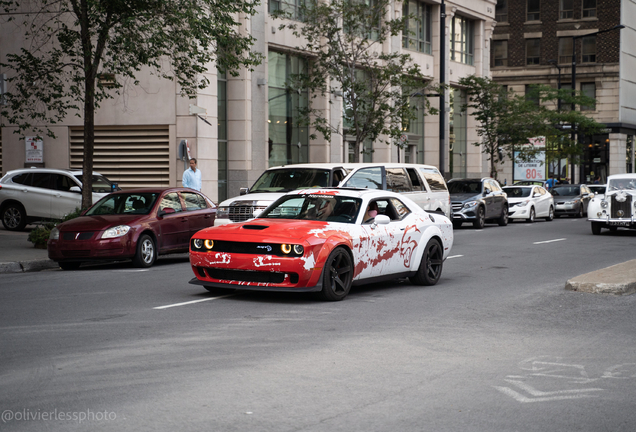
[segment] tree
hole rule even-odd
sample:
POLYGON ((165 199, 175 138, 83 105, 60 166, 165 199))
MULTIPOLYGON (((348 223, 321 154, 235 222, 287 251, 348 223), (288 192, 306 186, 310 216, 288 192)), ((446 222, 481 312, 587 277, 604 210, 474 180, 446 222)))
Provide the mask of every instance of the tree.
POLYGON ((497 178, 496 164, 503 161, 505 156, 511 159, 525 161, 534 158, 537 150, 528 144, 531 138, 545 136, 548 147, 558 150, 558 157, 576 157, 582 153, 582 146, 572 132, 572 124, 579 133, 593 134, 601 129, 602 125, 580 112, 567 109, 557 109, 559 97, 568 108, 571 103, 584 106, 593 104, 595 100, 577 92, 574 96, 569 89, 556 90, 548 86, 533 86, 528 94, 520 95, 507 91, 499 84, 490 79, 472 75, 459 79, 459 84, 467 89, 468 102, 464 108, 471 108, 470 114, 478 121, 477 132, 482 141, 472 143, 481 147, 490 163, 490 177, 497 178))
MULTIPOLYGON (((403 133, 404 126, 416 116, 416 107, 433 112, 426 96, 426 91, 429 86, 417 65, 413 63, 409 54, 396 52, 385 52, 382 48, 385 42, 407 30, 405 24, 408 18, 390 19, 387 10, 392 0, 334 0, 327 2, 320 0, 307 0, 301 8, 302 25, 295 22, 281 24, 280 28, 290 27, 303 43, 298 49, 305 52, 311 63, 306 71, 292 76, 289 83, 290 90, 299 89, 307 90, 310 96, 308 106, 301 109, 299 114, 304 122, 311 125, 328 141, 333 133, 346 133, 355 137, 355 153, 359 154, 365 140, 376 141, 381 136, 387 136, 386 142, 402 146, 399 138, 403 133), (342 95, 344 107, 343 123, 334 125, 325 117, 321 106, 316 106, 315 100, 319 97, 326 98, 331 103, 330 94, 335 93, 342 95)), ((279 10, 274 16, 280 19, 290 15, 279 10)))
MULTIPOLYGON (((260 62, 261 55, 249 51, 254 39, 240 32, 241 24, 237 17, 254 15, 258 0, 38 0, 29 3, 18 0, 0 0, 0 10, 4 10, 7 21, 14 21, 23 31, 28 44, 18 52, 7 54, 6 62, 0 65, 13 73, 8 77, 9 91, 5 96, 7 104, 0 111, 4 126, 13 125, 21 135, 29 130, 55 137, 49 126, 60 122, 71 113, 84 118, 83 185, 90 185, 93 166, 94 132, 94 117, 101 101, 113 97, 122 90, 121 80, 130 80, 137 84, 135 77, 142 67, 149 67, 151 72, 163 78, 177 81, 182 95, 192 97, 209 83, 203 74, 214 59, 222 70, 234 71, 240 66, 252 67, 260 62), (107 79, 108 86, 97 85, 99 77, 107 79)), ((86 208, 92 203, 91 187, 83 187, 81 207, 86 208)))

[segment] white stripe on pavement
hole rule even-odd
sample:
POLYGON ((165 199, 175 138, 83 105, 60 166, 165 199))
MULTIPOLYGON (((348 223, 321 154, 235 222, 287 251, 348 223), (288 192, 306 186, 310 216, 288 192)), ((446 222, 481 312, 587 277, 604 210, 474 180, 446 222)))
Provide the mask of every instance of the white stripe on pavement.
POLYGON ((567 239, 565 238, 559 238, 561 239, 547 240, 548 241, 535 242, 532 244, 542 244, 556 242, 563 241, 567 239))
POLYGON ((455 256, 450 256, 446 258, 448 259, 462 257, 464 256, 462 255, 453 255, 455 256))
POLYGON ((186 302, 179 303, 168 305, 163 306, 155 307, 152 309, 160 310, 181 306, 193 304, 208 301, 219 299, 232 296, 236 294, 229 294, 227 295, 226 295, 197 300, 186 302))

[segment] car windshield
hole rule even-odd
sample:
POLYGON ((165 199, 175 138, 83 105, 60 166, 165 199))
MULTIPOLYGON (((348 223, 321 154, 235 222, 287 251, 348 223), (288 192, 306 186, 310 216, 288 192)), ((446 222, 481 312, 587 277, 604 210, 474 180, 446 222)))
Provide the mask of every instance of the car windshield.
POLYGON ((290 168, 288 169, 279 169, 266 171, 254 184, 250 189, 249 193, 266 192, 287 192, 302 188, 321 187, 329 187, 330 169, 304 169, 290 168))
POLYGON ((636 190, 636 179, 622 178, 617 178, 615 179, 610 179, 609 184, 609 190, 636 190))
POLYGON ((126 194, 112 194, 105 197, 99 201, 84 214, 88 215, 112 215, 131 214, 144 215, 149 213, 158 197, 160 193, 130 193, 126 194))
POLYGON ((92 175, 92 193, 108 193, 112 192, 112 182, 100 175, 92 175))
POLYGON ((605 194, 606 190, 606 185, 588 185, 588 188, 593 192, 596 194, 605 194))
POLYGON ((506 193, 509 198, 516 198, 529 197, 532 188, 530 187, 504 187, 503 189, 506 193))
POLYGON ((308 194, 306 195, 300 195, 286 196, 281 198, 259 216, 259 218, 280 219, 317 220, 331 222, 354 223, 358 215, 361 204, 361 199, 350 197, 316 194, 308 194))
POLYGON ((551 191, 552 195, 557 196, 575 196, 580 194, 580 190, 579 186, 556 186, 551 189, 551 191))
POLYGON ((474 193, 476 194, 481 192, 481 181, 449 181, 448 184, 448 189, 450 194, 467 193, 474 193))

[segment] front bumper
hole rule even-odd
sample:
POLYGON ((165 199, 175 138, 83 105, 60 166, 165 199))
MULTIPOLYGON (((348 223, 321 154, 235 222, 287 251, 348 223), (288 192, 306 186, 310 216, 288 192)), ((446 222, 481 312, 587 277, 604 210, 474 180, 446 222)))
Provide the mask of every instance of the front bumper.
POLYGON ((129 235, 111 239, 65 240, 48 240, 47 246, 49 259, 58 262, 77 262, 132 258, 136 252, 136 245, 131 241, 129 235))
POLYGON ((555 204, 555 210, 554 208, 555 215, 578 215, 580 210, 580 204, 555 204))
POLYGON ((527 219, 529 216, 530 211, 530 207, 524 206, 525 207, 510 206, 509 209, 508 217, 511 219, 527 219))

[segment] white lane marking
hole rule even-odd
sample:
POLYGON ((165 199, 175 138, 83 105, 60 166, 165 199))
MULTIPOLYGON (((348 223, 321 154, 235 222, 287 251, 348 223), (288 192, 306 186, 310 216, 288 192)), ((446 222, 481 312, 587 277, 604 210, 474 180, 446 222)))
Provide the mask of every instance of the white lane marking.
POLYGON ((464 256, 462 255, 453 255, 455 256, 450 256, 446 258, 448 259, 462 257, 464 256))
POLYGON ((145 269, 137 269, 119 270, 112 270, 115 272, 125 272, 123 273, 132 272, 146 272, 150 270, 149 268, 145 269))
POLYGON ((535 242, 532 244, 544 244, 549 243, 563 241, 567 239, 565 238, 561 238, 559 239, 549 240, 547 241, 535 242))
POLYGON ((227 295, 219 296, 215 297, 197 300, 186 302, 179 303, 168 305, 163 306, 155 307, 152 309, 160 310, 181 306, 193 304, 208 301, 219 299, 232 296, 236 294, 229 294, 227 295))

